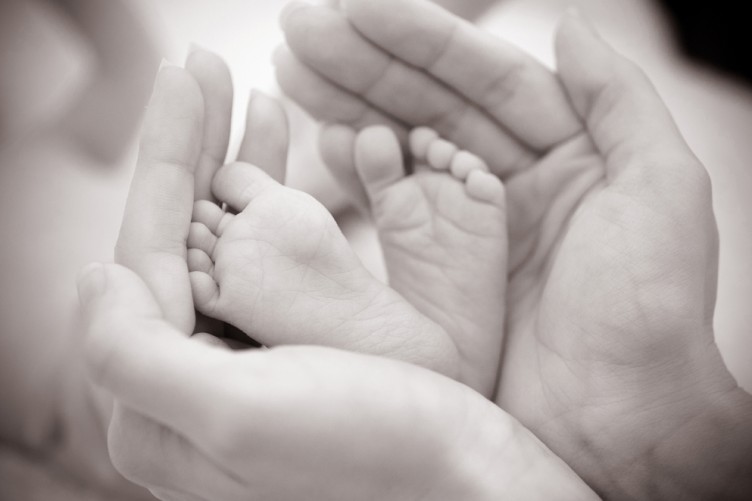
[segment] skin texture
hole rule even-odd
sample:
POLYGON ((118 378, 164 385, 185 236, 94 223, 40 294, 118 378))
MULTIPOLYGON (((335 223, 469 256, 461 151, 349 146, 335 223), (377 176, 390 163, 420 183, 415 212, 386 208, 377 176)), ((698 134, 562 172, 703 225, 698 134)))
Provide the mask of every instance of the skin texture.
POLYGON ((462 499, 474 500, 509 499, 596 499, 592 493, 560 460, 551 455, 537 439, 494 405, 465 386, 414 365, 319 347, 290 347, 234 352, 225 348, 217 338, 188 338, 163 319, 160 307, 142 280, 129 270, 115 265, 92 265, 82 272, 79 291, 88 325, 87 362, 93 376, 123 404, 143 415, 141 426, 110 429, 112 460, 124 475, 149 487, 160 499, 249 500, 279 499, 347 500, 352 499, 439 500, 462 499))
MULTIPOLYGON (((369 200, 374 222, 377 228, 389 277, 389 285, 401 294, 421 312, 442 326, 455 342, 460 357, 463 379, 487 397, 492 395, 496 382, 505 312, 499 305, 505 294, 508 249, 504 189, 496 177, 481 171, 482 161, 470 166, 475 173, 464 172, 462 179, 451 174, 449 166, 453 159, 447 156, 446 165, 439 165, 413 151, 416 172, 406 176, 402 152, 396 137, 387 127, 366 128, 358 136, 355 148, 356 166, 369 200)), ((438 138, 425 145, 427 150, 444 141, 438 138)))
MULTIPOLYGON (((278 78, 285 91, 318 118, 357 129, 379 120, 400 132, 411 126, 429 125, 461 147, 480 155, 506 183, 511 244, 507 332, 497 402, 529 426, 603 495, 611 498, 741 496, 750 489, 739 482, 739 471, 750 472, 749 425, 727 427, 740 445, 723 451, 732 459, 710 475, 702 457, 686 453, 688 432, 699 421, 707 424, 706 433, 692 439, 718 445, 718 423, 749 422, 749 396, 740 390, 722 362, 713 338, 712 323, 717 275, 717 237, 707 173, 683 141, 663 103, 640 70, 612 50, 577 15, 567 15, 556 36, 557 75, 550 72, 524 54, 421 0, 375 2, 344 0, 339 11, 302 6, 288 12, 282 23, 289 47, 277 54, 278 78), (329 98, 344 96, 339 107, 329 107, 329 98)), ((340 126, 322 129, 322 154, 347 189, 358 182, 352 165, 352 137, 340 126)))
MULTIPOLYGON (((217 198, 239 214, 225 213, 217 206, 203 201, 196 203, 188 239, 188 259, 194 302, 203 314, 228 322, 268 346, 293 343, 331 346, 408 361, 449 375, 488 396, 494 391, 505 311, 497 306, 505 291, 507 244, 503 186, 489 173, 464 174, 467 185, 449 173, 427 168, 405 178, 401 150, 391 131, 383 128, 364 131, 358 142, 359 171, 371 198, 394 288, 418 308, 372 277, 357 259, 330 214, 312 197, 280 185, 258 168, 244 163, 231 163, 218 171, 212 186, 217 198)), ((483 163, 479 161, 469 167, 478 171, 483 163)))
POLYGON ((228 322, 267 346, 287 344, 307 344, 331 346, 408 361, 460 379, 457 349, 448 334, 435 323, 424 317, 401 296, 369 274, 352 251, 333 218, 321 204, 307 194, 285 187, 274 180, 258 167, 236 161, 221 168, 214 179, 212 191, 238 215, 226 214, 217 206, 197 205, 188 237, 190 278, 195 306, 205 315, 228 322))
MULTIPOLYGON (((167 67, 160 72, 148 111, 131 199, 150 206, 151 212, 129 204, 121 243, 133 265, 150 277, 143 279, 122 265, 93 265, 82 271, 78 287, 87 331, 86 356, 90 377, 115 397, 116 405, 109 431, 109 449, 114 465, 128 478, 149 488, 160 499, 216 500, 265 499, 394 499, 399 500, 498 499, 501 494, 516 499, 594 499, 592 492, 534 436, 489 401, 463 385, 410 364, 324 348, 294 347, 232 352, 219 339, 201 334, 190 339, 192 301, 182 302, 188 281, 188 265, 169 252, 169 244, 180 238, 187 243, 205 119, 215 104, 211 87, 202 89, 189 71, 167 67), (150 264, 156 236, 165 238, 164 268, 139 265, 138 257, 150 264), (179 279, 165 282, 156 281, 170 271, 179 279)), ((255 105, 247 129, 262 132, 247 138, 255 154, 274 158, 273 147, 285 139, 285 128, 274 108, 255 105)))

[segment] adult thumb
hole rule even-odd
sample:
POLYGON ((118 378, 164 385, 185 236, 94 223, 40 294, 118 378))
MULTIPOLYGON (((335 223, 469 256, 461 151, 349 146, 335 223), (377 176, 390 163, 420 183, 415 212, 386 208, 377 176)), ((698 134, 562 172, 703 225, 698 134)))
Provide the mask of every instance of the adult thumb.
POLYGON ((685 187, 709 193, 707 173, 684 141, 669 111, 653 86, 641 69, 610 47, 578 12, 572 10, 565 15, 559 27, 556 39, 557 64, 560 77, 574 107, 599 152, 606 160, 606 175, 608 183, 618 183, 631 194, 651 196, 679 191, 686 193, 685 187), (681 187, 684 182, 693 185, 681 187))

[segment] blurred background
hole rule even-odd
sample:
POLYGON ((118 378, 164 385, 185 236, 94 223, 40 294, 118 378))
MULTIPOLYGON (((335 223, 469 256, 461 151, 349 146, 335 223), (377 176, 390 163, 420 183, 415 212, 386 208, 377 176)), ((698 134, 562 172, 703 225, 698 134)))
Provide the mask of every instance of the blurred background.
MULTIPOLYGON (((2 0, 0 7, 0 288, 0 500, 147 499, 149 494, 125 486, 106 460, 105 437, 97 425, 103 414, 81 372, 74 283, 77 271, 89 261, 110 261, 136 156, 136 132, 161 58, 181 65, 192 43, 219 53, 230 64, 236 89, 234 129, 230 156, 238 146, 248 93, 254 87, 279 96, 270 59, 282 36, 276 20, 285 0, 48 0, 2 0)), ((553 66, 552 36, 557 20, 568 5, 578 5, 607 39, 646 70, 669 105, 688 142, 710 171, 721 238, 720 281, 715 334, 726 362, 743 387, 752 391, 752 307, 752 140, 752 96, 740 49, 729 55, 737 33, 714 18, 725 7, 707 2, 711 10, 681 11, 682 2, 641 0, 502 0, 477 22, 553 66), (712 69, 707 60, 720 62, 725 70, 712 69), (705 63, 687 58, 687 54, 706 58, 705 63), (672 21, 680 20, 684 29, 677 32, 672 21)), ((311 192, 333 212, 368 268, 383 278, 383 268, 374 231, 349 205, 321 163, 316 148, 316 125, 289 101, 293 144, 289 167, 289 185, 311 192)))

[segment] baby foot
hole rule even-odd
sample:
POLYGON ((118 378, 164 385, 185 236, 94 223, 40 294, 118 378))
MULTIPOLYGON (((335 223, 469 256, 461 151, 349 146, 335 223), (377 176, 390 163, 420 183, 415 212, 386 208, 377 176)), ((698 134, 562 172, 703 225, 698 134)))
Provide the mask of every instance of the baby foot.
POLYGON ((493 389, 500 359, 504 325, 508 244, 504 186, 479 157, 459 149, 427 128, 415 129, 410 136, 410 150, 416 162, 416 173, 406 176, 401 150, 395 135, 387 127, 373 127, 360 132, 356 144, 356 166, 369 198, 373 216, 379 233, 391 286, 420 311, 443 327, 454 341, 460 356, 463 378, 487 396, 493 389))
POLYGON ((211 201, 196 202, 188 241, 188 261, 195 306, 200 313, 232 324, 265 345, 298 344, 315 344, 392 357, 424 366, 457 379, 458 355, 450 338, 438 325, 421 314, 397 293, 370 275, 357 258, 329 212, 311 196, 279 184, 262 170, 247 163, 237 162, 221 167, 213 182, 213 193, 238 214, 226 213, 211 201))

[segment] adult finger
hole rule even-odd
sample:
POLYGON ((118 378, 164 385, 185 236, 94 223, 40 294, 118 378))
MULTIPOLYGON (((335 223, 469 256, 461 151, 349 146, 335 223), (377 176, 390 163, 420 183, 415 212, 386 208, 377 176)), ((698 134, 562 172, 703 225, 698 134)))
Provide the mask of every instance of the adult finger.
POLYGON ((251 94, 247 110, 246 129, 238 155, 238 161, 252 164, 261 168, 274 179, 281 183, 285 182, 287 158, 289 142, 289 129, 286 113, 278 101, 258 91, 254 90, 251 94))
MULTIPOLYGON (((500 466, 517 464, 520 456, 533 453, 542 469, 532 478, 554 478, 580 490, 570 471, 534 439, 488 401, 472 396, 465 386, 409 364, 325 348, 297 347, 234 353, 187 339, 159 318, 157 303, 137 276, 123 267, 97 265, 84 271, 78 285, 89 333, 87 359, 95 380, 107 388, 124 405, 182 435, 201 452, 255 489, 248 494, 250 499, 296 499, 310 486, 321 486, 321 475, 339 475, 344 469, 353 471, 331 486, 331 498, 348 499, 365 485, 383 491, 383 479, 402 479, 403 471, 392 467, 396 447, 403 446, 396 457, 405 466, 428 472, 442 471, 449 466, 441 463, 444 446, 439 437, 451 435, 469 419, 487 433, 480 442, 476 434, 462 435, 466 443, 455 444, 460 451, 482 445, 481 457, 495 457, 500 466), (407 429, 420 429, 408 447, 398 441, 387 447, 374 437, 394 438, 407 429), (373 398, 399 387, 399 382, 410 381, 409 389, 388 393, 390 398, 373 398), (358 451, 358 462, 342 448, 345 443, 347 451, 358 451), (284 482, 292 473, 297 482, 284 482), (442 418, 426 421, 427 416, 442 418)), ((158 428, 147 440, 157 446, 165 441, 158 428)), ((184 444, 174 444, 175 457, 187 453, 184 444)), ((208 467, 198 455, 194 468, 208 467)), ((131 439, 126 446, 137 444, 131 439)))
POLYGON ((223 412, 221 393, 223 366, 227 366, 227 357, 231 355, 227 350, 213 347, 186 337, 163 319, 160 307, 144 282, 129 269, 115 265, 93 265, 82 272, 79 282, 79 295, 87 328, 86 359, 92 380, 112 393, 116 399, 124 405, 156 421, 167 423, 186 436, 203 435, 211 426, 214 419, 223 412), (207 394, 216 396, 212 406, 206 404, 207 394))
POLYGON ((596 148, 606 159, 607 181, 612 184, 617 183, 632 196, 664 200, 672 193, 709 193, 707 173, 686 144, 664 103, 644 73, 633 63, 617 53, 601 39, 584 19, 574 12, 570 12, 563 18, 556 40, 557 61, 562 80, 576 110, 584 122, 596 148))
POLYGON ((358 97, 328 80, 303 63, 285 46, 280 46, 274 53, 273 61, 276 69, 276 75, 279 85, 286 94, 316 119, 326 122, 333 122, 345 124, 358 130, 373 125, 387 125, 402 135, 407 136, 405 124, 378 110, 358 97))
POLYGON ((354 161, 354 152, 356 133, 352 128, 343 125, 333 124, 324 124, 319 131, 319 149, 323 160, 354 205, 359 209, 367 213, 369 206, 368 196, 357 172, 354 161))
POLYGON ((202 49, 198 49, 191 52, 186 61, 186 70, 195 78, 201 89, 204 100, 204 119, 202 147, 199 161, 195 174, 195 200, 213 200, 211 192, 211 179, 218 168, 224 164, 229 142, 231 126, 231 119, 233 100, 233 88, 229 69, 224 61, 214 53, 202 49))
POLYGON ((496 172, 503 175, 525 168, 536 159, 534 153, 511 135, 485 113, 423 71, 415 68, 393 57, 362 37, 341 12, 325 7, 297 3, 286 9, 282 17, 282 24, 288 44, 301 61, 328 79, 399 120, 412 125, 428 125, 462 147, 478 154, 489 161, 496 172))
POLYGON ((204 102, 199 85, 186 70, 174 67, 165 67, 158 74, 153 93, 146 115, 141 138, 139 156, 116 249, 116 260, 135 271, 146 281, 162 307, 166 319, 185 332, 190 332, 195 321, 185 258, 187 237, 191 218, 194 194, 194 174, 200 155, 203 133, 204 102))
POLYGON ((338 125, 323 125, 319 133, 319 149, 325 164, 353 203, 361 210, 367 211, 367 199, 353 162, 353 147, 356 131, 374 125, 385 125, 393 129, 405 146, 407 138, 407 127, 392 117, 374 108, 359 98, 326 79, 299 61, 286 46, 282 46, 273 54, 278 84, 286 94, 315 118, 324 122, 338 125))
POLYGON ((393 56, 431 74, 439 81, 452 88, 488 113, 523 143, 539 151, 544 151, 574 135, 581 129, 581 125, 555 75, 535 59, 512 45, 469 23, 427 0, 386 0, 375 2, 368 0, 343 0, 342 7, 354 27, 369 40, 393 56))
MULTIPOLYGON (((321 398, 341 398, 341 393, 334 389, 321 395, 309 393, 307 381, 315 374, 326 378, 337 377, 330 371, 338 364, 349 372, 366 358, 340 354, 336 350, 306 349, 310 359, 322 362, 300 364, 299 350, 249 350, 239 354, 187 338, 162 320, 159 305, 139 277, 126 268, 115 265, 93 265, 82 272, 79 282, 79 295, 87 328, 86 359, 93 381, 107 389, 122 405, 171 428, 188 439, 211 458, 225 464, 228 450, 236 450, 238 445, 237 430, 261 430, 261 435, 244 436, 245 443, 255 443, 249 460, 271 453, 282 444, 293 443, 283 438, 304 421, 304 413, 290 412, 308 406, 323 413, 310 425, 327 426, 323 419, 329 407, 315 404, 321 398), (280 415, 289 418, 283 423, 279 422, 280 415)), ((388 361, 402 371, 408 371, 411 366, 388 361)), ((305 436, 305 430, 301 427, 298 432, 305 436)), ((315 442, 318 435, 308 437, 315 442)))

